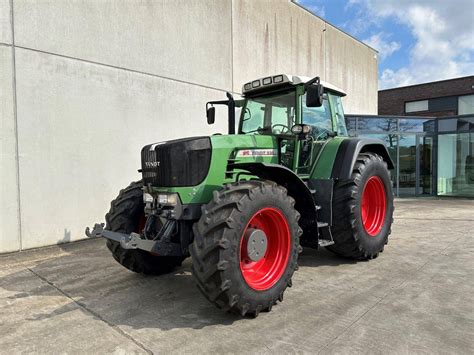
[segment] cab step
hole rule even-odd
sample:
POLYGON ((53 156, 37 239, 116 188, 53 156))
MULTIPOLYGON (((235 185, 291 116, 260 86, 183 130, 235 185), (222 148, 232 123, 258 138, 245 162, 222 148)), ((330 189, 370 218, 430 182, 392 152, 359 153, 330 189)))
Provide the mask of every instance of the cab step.
POLYGON ((324 239, 322 238, 318 239, 318 244, 320 247, 324 247, 329 246, 335 244, 335 243, 332 237, 331 229, 328 223, 324 222, 317 222, 318 228, 327 228, 327 232, 325 236, 328 237, 328 235, 330 239, 324 239))
POLYGON ((324 247, 329 246, 334 244, 336 243, 332 240, 323 239, 319 239, 318 241, 318 245, 321 247, 324 247))

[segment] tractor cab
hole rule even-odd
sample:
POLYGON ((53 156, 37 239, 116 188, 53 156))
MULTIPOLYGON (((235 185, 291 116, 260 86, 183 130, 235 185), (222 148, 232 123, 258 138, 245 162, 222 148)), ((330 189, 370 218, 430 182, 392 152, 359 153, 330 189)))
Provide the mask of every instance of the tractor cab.
MULTIPOLYGON (((278 142, 280 164, 296 172, 301 176, 309 175, 311 168, 314 164, 323 145, 333 137, 347 137, 347 132, 341 98, 346 95, 344 91, 330 84, 321 81, 317 78, 280 74, 259 79, 244 84, 242 90, 244 99, 228 105, 230 109, 235 106, 242 107, 238 128, 238 134, 247 135, 273 135, 278 142)), ((213 109, 213 104, 228 104, 228 101, 208 102, 208 111, 213 109)), ((231 118, 228 125, 232 125, 231 118)))

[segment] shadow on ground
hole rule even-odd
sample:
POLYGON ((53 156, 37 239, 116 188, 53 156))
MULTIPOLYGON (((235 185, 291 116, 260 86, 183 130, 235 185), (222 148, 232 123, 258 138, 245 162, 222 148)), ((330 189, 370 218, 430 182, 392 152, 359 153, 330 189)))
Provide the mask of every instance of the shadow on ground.
MULTIPOLYGON (((65 296, 71 301, 59 307, 50 306, 36 311, 26 320, 33 321, 43 321, 76 310, 79 306, 81 310, 89 315, 113 325, 129 327, 136 329, 153 328, 168 330, 179 328, 201 329, 213 325, 229 325, 242 319, 240 316, 223 312, 207 301, 196 288, 190 270, 191 260, 187 259, 174 273, 160 276, 146 276, 132 273, 115 262, 101 239, 83 242, 59 245, 58 247, 64 255, 43 261, 0 278, 0 288, 16 293, 7 297, 10 303, 26 297, 52 297, 65 296)), ((300 256, 299 265, 305 267, 336 266, 355 262, 337 256, 325 250, 317 251, 306 248, 300 256)))

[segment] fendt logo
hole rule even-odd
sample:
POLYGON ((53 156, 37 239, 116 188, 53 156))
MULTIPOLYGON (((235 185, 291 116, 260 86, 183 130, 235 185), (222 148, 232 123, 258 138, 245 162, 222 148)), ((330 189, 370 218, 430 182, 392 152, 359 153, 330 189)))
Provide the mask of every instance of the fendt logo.
POLYGON ((160 162, 158 161, 154 161, 156 162, 145 162, 145 166, 148 168, 155 168, 160 166, 160 162))

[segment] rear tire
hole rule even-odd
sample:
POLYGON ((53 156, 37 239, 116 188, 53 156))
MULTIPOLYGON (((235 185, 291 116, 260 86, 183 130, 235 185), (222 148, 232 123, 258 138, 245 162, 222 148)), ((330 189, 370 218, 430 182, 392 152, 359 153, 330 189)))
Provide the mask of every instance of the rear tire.
POLYGON ((379 155, 372 153, 361 153, 358 157, 352 173, 351 179, 338 181, 335 187, 333 201, 333 220, 332 233, 335 244, 327 247, 327 249, 341 256, 359 260, 367 260, 375 258, 382 252, 390 234, 394 208, 393 199, 392 184, 386 162, 379 155))
MULTIPOLYGON (((105 216, 106 222, 106 229, 115 232, 129 234, 133 232, 140 233, 144 223, 144 205, 143 200, 142 181, 133 182, 126 188, 120 191, 119 195, 111 204, 110 212, 105 216)), ((145 251, 136 249, 132 250, 123 249, 118 242, 107 240, 107 246, 116 261, 126 268, 134 272, 152 275, 157 275, 171 272, 175 267, 180 266, 185 257, 156 256, 145 251)))
POLYGON ((302 231, 298 224, 299 214, 294 207, 295 201, 287 195, 287 190, 273 182, 253 180, 226 185, 222 190, 214 192, 214 197, 207 205, 203 206, 201 219, 194 225, 194 240, 190 249, 193 260, 192 271, 199 289, 205 297, 219 308, 241 314, 256 316, 262 311, 270 311, 277 300, 283 301, 284 290, 292 284, 291 278, 297 266, 297 257, 300 249, 299 240, 302 231), (266 236, 267 244, 258 261, 251 261, 246 253, 251 244, 248 236, 255 230, 263 231, 266 236))

